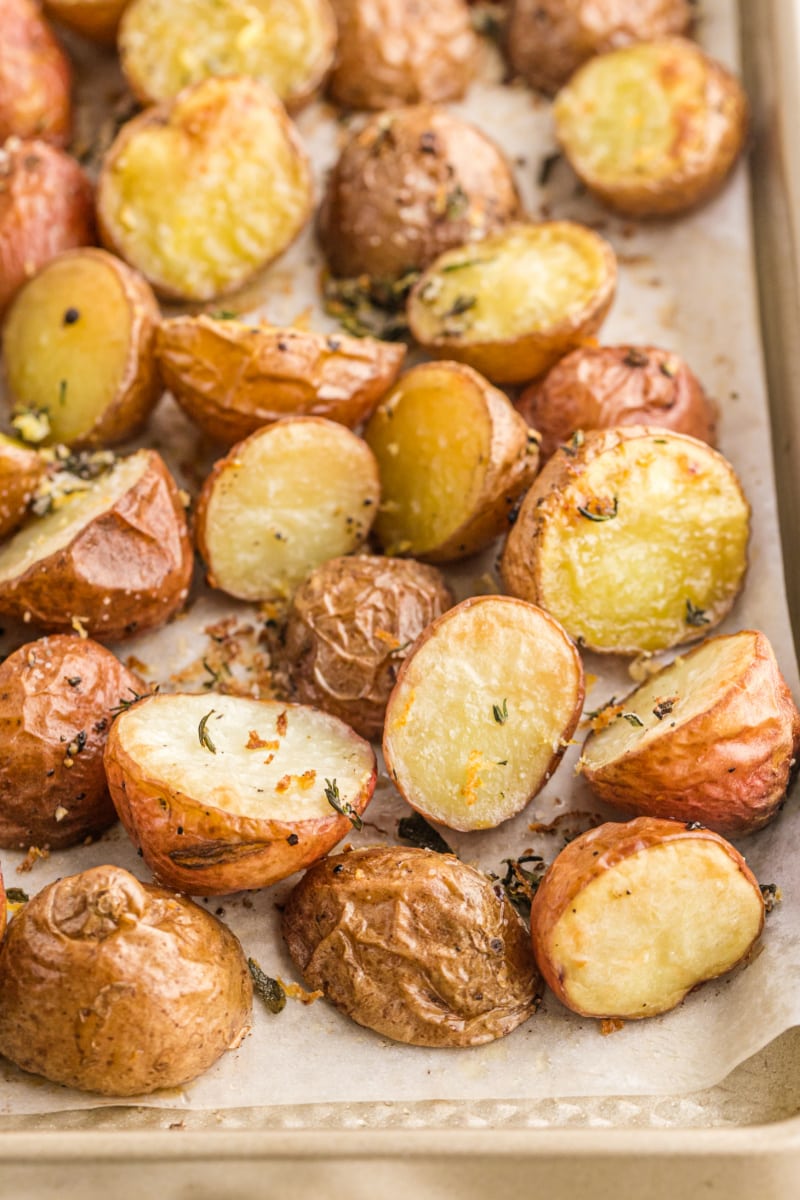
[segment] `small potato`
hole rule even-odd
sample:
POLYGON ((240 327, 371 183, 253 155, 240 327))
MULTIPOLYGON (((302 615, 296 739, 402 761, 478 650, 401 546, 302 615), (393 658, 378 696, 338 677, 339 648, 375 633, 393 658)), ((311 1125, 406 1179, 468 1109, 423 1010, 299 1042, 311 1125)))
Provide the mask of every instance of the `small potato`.
POLYGON ((447 248, 480 239, 509 223, 519 212, 519 198, 510 165, 496 145, 481 131, 444 111, 427 105, 396 109, 375 115, 347 142, 330 177, 319 218, 319 237, 333 275, 341 277, 367 276, 380 281, 394 280, 426 266, 447 248))
POLYGON ((356 109, 384 109, 404 104, 439 103, 461 98, 466 90, 476 69, 478 45, 465 0, 428 0, 422 5, 416 0, 333 0, 339 32, 336 62, 329 86, 330 95, 339 104, 356 109))
POLYGON ((111 728, 105 758, 109 788, 123 825, 159 882, 191 894, 215 895, 268 886, 315 862, 356 827, 373 794, 377 776, 376 759, 371 746, 335 717, 305 707, 211 693, 149 696, 121 714, 111 728))
POLYGON ((548 370, 557 360, 598 331, 609 309, 616 289, 616 257, 610 244, 589 228, 567 220, 513 225, 484 239, 480 244, 463 246, 445 252, 431 264, 414 286, 408 301, 409 328, 418 343, 439 356, 466 362, 497 383, 522 383, 548 370))
POLYGON ((206 301, 238 288, 285 250, 306 223, 312 208, 312 186, 308 159, 292 122, 268 85, 247 77, 210 79, 186 89, 172 102, 150 108, 125 124, 104 158, 98 188, 98 217, 103 244, 142 272, 159 294, 170 299, 206 301))
POLYGON ((606 823, 582 835, 562 849, 540 883, 532 902, 531 921, 533 947, 538 967, 559 1001, 581 1015, 600 1018, 639 1019, 668 1011, 680 1003, 691 989, 732 969, 746 956, 763 930, 764 904, 758 883, 735 848, 711 830, 645 816, 625 824, 606 823))
POLYGON ((742 587, 747 565, 750 509, 733 468, 723 456, 695 438, 649 427, 631 426, 592 432, 555 452, 527 494, 508 537, 500 565, 506 590, 548 610, 581 645, 598 652, 632 655, 663 650, 697 639, 725 619, 742 587))
POLYGON ((52 510, 41 516, 31 517, 22 529, 0 549, 0 613, 36 623, 51 632, 80 630, 104 641, 112 641, 162 625, 181 608, 186 598, 193 568, 193 557, 183 508, 177 488, 161 457, 154 451, 144 450, 116 462, 108 472, 91 481, 76 480, 76 491, 53 500, 52 510))
POLYGON ((288 415, 310 415, 324 417, 352 428, 364 421, 396 379, 405 356, 406 347, 369 338, 324 335, 300 329, 272 327, 265 323, 247 325, 235 320, 218 320, 205 316, 180 316, 162 322, 156 340, 156 353, 162 377, 180 405, 204 431, 227 446, 288 415))
POLYGON ((541 609, 509 597, 486 596, 469 598, 437 619, 421 637, 403 664, 386 710, 383 747, 387 768, 399 791, 413 808, 434 821, 462 831, 493 828, 522 810, 551 777, 578 723, 584 698, 584 674, 579 654, 561 627, 541 609))
POLYGON ((186 898, 143 883, 117 866, 100 866, 54 882, 27 903, 12 921, 0 949, 0 1052, 18 1066, 60 1084, 109 1096, 134 1096, 183 1085, 210 1068, 225 1051, 237 1047, 250 1028, 252 986, 244 953, 236 937, 217 919, 186 898))
POLYGON ((129 438, 142 427, 163 390, 154 358, 154 337, 161 314, 150 287, 138 273, 106 251, 90 248, 65 252, 52 260, 16 294, 3 330, 3 352, 7 384, 17 411, 30 409, 47 416, 50 432, 49 441, 77 447, 105 446, 129 438))
POLYGON ((0 434, 0 540, 5 539, 21 525, 27 512, 28 507, 45 475, 46 469, 44 460, 37 452, 7 436, 0 434))
POLYGON ((0 316, 21 285, 61 251, 91 244, 95 241, 93 190, 87 177, 74 159, 42 141, 11 138, 0 148, 0 316))
POLYGON ((0 846, 22 850, 32 845, 54 849, 74 845, 104 830, 118 819, 109 795, 103 765, 103 753, 114 708, 145 690, 141 680, 98 643, 72 635, 57 635, 26 644, 0 663, 0 846))
POLYGON ((196 535, 199 552, 207 568, 209 583, 233 596, 249 601, 286 599, 326 559, 356 551, 366 539, 376 513, 380 492, 377 464, 365 442, 339 424, 316 417, 292 417, 256 431, 215 465, 201 492, 196 512, 196 535))
POLYGON ((330 560, 317 568, 293 596, 281 654, 295 695, 302 703, 313 704, 345 721, 362 736, 371 740, 381 736, 387 702, 403 659, 425 628, 455 602, 441 574, 434 568, 409 560, 367 556, 353 556, 330 560))
POLYGON ((46 12, 67 27, 103 45, 115 45, 118 26, 123 12, 130 0, 43 0, 46 12))
POLYGON ((598 200, 621 213, 636 217, 658 217, 681 213, 709 199, 720 188, 742 150, 748 123, 747 99, 739 81, 693 43, 679 38, 667 38, 617 50, 589 60, 559 93, 553 105, 557 137, 566 156, 579 178, 598 200))
POLYGON ((560 360, 543 379, 526 389, 515 404, 516 409, 542 437, 541 452, 543 460, 548 459, 560 444, 568 441, 575 432, 635 424, 663 427, 715 445, 717 408, 687 364, 676 354, 651 346, 620 346, 581 347, 560 360))
POLYGON ((530 486, 538 466, 538 438, 514 410, 508 398, 470 368, 458 363, 421 364, 405 374, 378 408, 365 429, 365 438, 377 458, 381 481, 382 501, 374 532, 387 555, 405 554, 436 562, 452 561, 479 551, 508 527, 509 514, 519 496, 530 486))
POLYGON ((381 845, 327 858, 312 868, 290 894, 283 911, 283 932, 291 955, 309 987, 323 990, 327 999, 354 1021, 398 1042, 431 1047, 466 1047, 490 1042, 511 1032, 537 1011, 539 982, 522 924, 501 889, 496 890, 488 878, 449 854, 381 845))
POLYGON ((768 639, 760 632, 748 630, 709 640, 654 675, 621 702, 601 711, 584 747, 579 766, 593 791, 604 801, 625 813, 697 821, 728 837, 750 833, 762 827, 776 815, 785 795, 800 746, 800 713, 781 674, 768 639))
POLYGON ((69 61, 41 14, 40 6, 32 0, 1 0, 0 6, 0 145, 9 137, 38 138, 58 146, 64 146, 69 140, 71 129, 71 104, 70 93, 72 77, 69 61))
POLYGON ((2 867, 0 865, 0 941, 1 941, 5 931, 7 916, 6 894, 4 886, 2 871, 2 867))

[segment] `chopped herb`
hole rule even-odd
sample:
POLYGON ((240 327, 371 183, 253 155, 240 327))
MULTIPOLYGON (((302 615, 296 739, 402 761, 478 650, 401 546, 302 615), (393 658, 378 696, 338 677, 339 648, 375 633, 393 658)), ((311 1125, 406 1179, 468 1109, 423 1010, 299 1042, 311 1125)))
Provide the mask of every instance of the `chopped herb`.
POLYGON ((49 410, 45 408, 27 408, 18 410, 12 418, 11 424, 22 441, 29 444, 35 445, 45 440, 50 435, 51 431, 49 416, 49 410))
POLYGON ((132 688, 128 688, 132 698, 128 699, 120 698, 119 704, 113 707, 109 710, 111 714, 115 716, 125 711, 141 700, 157 693, 158 691, 158 684, 152 691, 140 694, 132 688))
POLYGON ((589 502, 584 506, 578 506, 578 512, 584 517, 594 522, 603 522, 614 519, 618 514, 618 498, 614 495, 610 507, 607 501, 594 500, 589 502))
POLYGON ((764 901, 766 913, 770 913, 780 900, 780 892, 777 884, 761 884, 760 889, 764 901))
POLYGON ((201 720, 198 727, 198 734, 200 746, 216 755, 216 748, 207 731, 207 724, 212 715, 216 712, 212 708, 201 720))
POLYGON ((403 340, 407 335, 406 301, 409 292, 419 276, 419 272, 412 270, 397 280, 374 279, 366 275, 353 278, 335 279, 329 276, 325 278, 323 286, 323 302, 326 312, 336 317, 346 331, 357 337, 371 336, 390 341, 403 340))
POLYGON ((643 722, 634 712, 623 712, 618 715, 627 721, 632 725, 638 727, 645 727, 643 722))
POLYGON ((212 318, 212 319, 224 321, 238 319, 239 314, 231 310, 222 309, 209 314, 212 318))
POLYGON ((447 195, 444 215, 448 221, 456 221, 465 215, 469 207, 469 197, 461 184, 456 184, 455 188, 447 195))
POLYGON ((209 663, 206 658, 202 658, 202 664, 203 668, 208 674, 210 679, 203 681, 203 689, 210 690, 220 683, 223 672, 230 674, 230 670, 225 663, 218 669, 213 668, 209 663))
POLYGON ((691 831, 705 828, 704 823, 697 821, 690 821, 685 824, 686 830, 691 831))
POLYGON ((254 992, 264 1003, 270 1012, 277 1015, 284 1009, 286 1002, 286 994, 281 984, 276 980, 266 975, 253 958, 248 958, 248 967, 253 983, 254 992))
POLYGON ((502 859, 508 868, 503 879, 493 875, 505 892, 508 898, 523 918, 529 918, 531 903, 545 869, 545 864, 541 856, 527 853, 516 859, 502 859), (524 864, 533 864, 533 869, 529 870, 525 869, 524 864))
POLYGON ((687 624, 697 627, 710 623, 710 619, 706 615, 705 610, 694 606, 691 600, 687 598, 686 603, 686 614, 685 619, 687 624))
POLYGON ((495 765, 499 765, 503 766, 508 765, 508 760, 497 760, 495 765))
POLYGON ((354 829, 361 830, 363 826, 362 819, 349 803, 342 800, 339 791, 336 780, 330 780, 326 779, 324 792, 328 802, 335 810, 349 819, 354 829))
POLYGON ((673 710, 675 701, 671 699, 666 699, 668 700, 659 701, 652 710, 657 719, 660 721, 673 710))
POLYGON ((509 716, 506 697, 504 698, 501 705, 494 704, 492 707, 492 712, 495 722, 501 725, 505 724, 509 716))
POLYGON ((440 274, 447 274, 462 270, 472 266, 481 265, 493 261, 493 258, 472 258, 458 261, 447 264, 439 268, 440 274))
POLYGON ((68 326, 75 324, 80 318, 80 313, 78 309, 74 307, 70 307, 65 310, 63 317, 63 325, 68 326))
POLYGON ((65 379, 61 379, 59 385, 59 405, 62 406, 65 404, 68 387, 68 381, 65 379))
POLYGON ((649 365, 649 357, 642 351, 634 347, 628 349, 623 361, 625 365, 635 368, 642 368, 649 365))
POLYGON ((538 174, 537 180, 539 187, 543 188, 547 186, 554 169, 563 156, 560 152, 556 151, 544 157, 541 163, 538 174))
POLYGON ((6 890, 6 899, 9 904, 23 904, 28 902, 29 898, 28 894, 23 889, 16 887, 11 887, 6 890))
POLYGON ((69 686, 74 688, 79 686, 83 678, 79 676, 75 676, 73 677, 64 677, 69 686))
POLYGON ((576 430, 572 435, 569 442, 561 444, 561 449, 570 457, 574 457, 577 451, 584 443, 585 438, 582 430, 576 430))
POLYGON ((436 829, 432 827, 420 813, 401 818, 397 825, 397 836, 402 840, 416 847, 442 853, 454 853, 452 849, 436 829))
POLYGON ((477 297, 473 295, 459 295, 448 310, 441 314, 441 320, 445 321, 453 317, 457 317, 467 312, 477 304, 477 297))

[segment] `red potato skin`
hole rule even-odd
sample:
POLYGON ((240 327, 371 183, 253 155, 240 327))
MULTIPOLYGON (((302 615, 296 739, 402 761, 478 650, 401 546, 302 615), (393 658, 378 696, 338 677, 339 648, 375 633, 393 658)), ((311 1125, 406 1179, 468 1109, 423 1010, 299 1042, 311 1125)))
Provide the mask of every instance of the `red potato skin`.
POLYGON ((24 138, 37 137, 58 146, 64 146, 69 140, 71 129, 71 95, 72 73, 68 59, 41 14, 39 6, 31 0, 0 0, 0 143, 12 136, 24 138))
POLYGON ((45 464, 38 453, 24 446, 0 442, 0 541, 10 536, 23 522, 28 506, 45 474, 45 464))
POLYGON ((103 45, 114 46, 121 16, 129 0, 43 0, 46 12, 66 26, 88 38, 103 45))
POLYGON ((0 941, 1 941, 5 931, 7 917, 6 900, 6 895, 2 872, 2 868, 0 865, 0 941))

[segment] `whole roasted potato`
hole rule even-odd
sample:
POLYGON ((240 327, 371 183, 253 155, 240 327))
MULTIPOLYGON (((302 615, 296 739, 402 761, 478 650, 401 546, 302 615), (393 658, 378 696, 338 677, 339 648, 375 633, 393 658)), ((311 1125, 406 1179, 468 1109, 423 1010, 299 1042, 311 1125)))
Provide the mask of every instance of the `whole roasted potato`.
POLYGON ((253 988, 240 942, 219 920, 184 897, 142 883, 117 866, 102 866, 56 881, 30 900, 13 919, 0 949, 0 1052, 21 1068, 67 1086, 111 1096, 133 1096, 181 1086, 210 1068, 225 1051, 236 1047, 249 1030, 253 988))
POLYGON ((281 654, 297 699, 338 716, 364 737, 371 739, 381 736, 386 705, 400 666, 413 643, 426 627, 454 602, 442 575, 435 568, 410 560, 363 556, 335 558, 318 567, 294 595, 289 613, 281 654))
POLYGON ((46 12, 67 27, 101 44, 114 45, 120 18, 130 0, 43 0, 46 12))
POLYGON ((46 472, 45 462, 39 453, 0 433, 0 540, 7 537, 17 529, 24 519, 30 503, 46 472))
POLYGON ((343 277, 366 275, 379 280, 392 280, 425 266, 446 249, 483 238, 512 219, 519 212, 519 199, 510 166, 498 147, 486 135, 460 119, 434 107, 423 105, 377 113, 347 142, 331 174, 319 218, 319 237, 333 275, 343 277))
POLYGON ((23 849, 33 845, 55 849, 75 844, 113 824, 117 816, 109 795, 103 764, 103 753, 114 708, 145 690, 141 680, 98 643, 72 635, 49 636, 23 646, 0 663, 0 846, 23 849))
POLYGON ((329 1000, 356 1022, 397 1041, 428 1047, 465 1047, 489 1042, 509 1033, 536 1011, 539 984, 524 928, 506 896, 487 877, 452 856, 424 850, 386 846, 363 849, 325 859, 309 870, 287 899, 283 914, 283 932, 291 955, 310 988, 322 989, 329 1000))
POLYGON ((62 147, 69 140, 71 125, 71 106, 70 93, 72 74, 68 60, 41 14, 40 6, 32 0, 0 0, 0 144, 12 136, 41 139, 62 147))

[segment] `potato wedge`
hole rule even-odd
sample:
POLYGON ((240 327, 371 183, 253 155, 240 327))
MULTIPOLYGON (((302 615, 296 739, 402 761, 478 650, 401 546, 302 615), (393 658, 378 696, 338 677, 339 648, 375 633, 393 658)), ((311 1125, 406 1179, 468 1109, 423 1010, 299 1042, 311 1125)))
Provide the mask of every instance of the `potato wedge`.
POLYGON ((175 101, 148 109, 123 127, 104 159, 98 186, 98 218, 103 244, 141 271, 160 295, 175 299, 206 301, 239 287, 285 250, 306 223, 313 203, 309 162, 292 122, 267 84, 243 77, 210 79, 184 90, 175 101))
POLYGON ((599 329, 613 301, 616 284, 616 257, 609 243, 589 228, 568 220, 513 225, 484 239, 480 244, 456 247, 439 256, 416 283, 408 299, 408 323, 415 340, 438 356, 466 362, 497 383, 521 383, 545 372, 599 329))
POLYGON ((770 822, 782 804, 800 745, 800 713, 782 676, 767 637, 758 631, 746 630, 727 636, 712 638, 657 673, 617 705, 602 711, 583 748, 580 767, 593 792, 622 813, 696 821, 728 837, 750 833, 770 822))
POLYGON ((339 424, 316 417, 293 417, 256 431, 217 463, 202 489, 196 512, 196 543, 207 569, 209 583, 235 597, 250 600, 284 600, 326 559, 355 551, 365 542, 377 510, 380 493, 378 471, 374 456, 362 440, 339 424))
POLYGON ((22 524, 30 503, 45 475, 46 467, 43 459, 37 452, 7 436, 0 434, 0 540, 8 537, 22 524))
POLYGON ((378 774, 373 748, 340 720, 311 708, 212 693, 150 696, 124 711, 112 725, 104 758, 110 791, 121 820, 155 877, 163 884, 191 894, 214 895, 267 886, 317 861, 356 826, 372 795, 378 774))
POLYGON ((332 65, 336 39, 336 22, 328 0, 228 0, 131 0, 122 17, 118 41, 122 69, 134 94, 144 105, 172 100, 183 88, 214 76, 249 76, 266 82, 289 108, 297 108, 316 92, 332 65))
POLYGON ((127 458, 118 460, 111 470, 55 502, 47 514, 30 518, 23 528, 0 549, 0 613, 36 623, 52 633, 77 629, 103 641, 112 641, 162 625, 181 608, 186 598, 194 560, 178 489, 158 453, 144 449, 127 458))
POLYGON ((624 824, 606 823, 580 836, 561 851, 539 885, 532 904, 531 924, 534 955, 544 978, 562 1004, 583 1015, 601 1018, 639 1019, 665 1012, 679 1004, 691 989, 732 969, 747 955, 762 931, 765 907, 757 881, 736 849, 713 831, 673 821, 642 817, 624 824))
POLYGON ((564 153, 581 181, 601 202, 621 213, 638 217, 658 217, 684 212, 709 199, 722 185, 742 150, 748 123, 748 104, 742 85, 727 69, 704 53, 695 43, 679 38, 665 38, 601 54, 580 68, 556 97, 554 109, 557 136, 564 153))
POLYGON ((69 61, 42 15, 39 5, 32 0, 3 0, 0 18, 0 145, 9 137, 38 138, 61 147, 69 141, 72 119, 70 90, 73 77, 69 61))
POLYGON ((508 597, 486 596, 469 598, 434 621, 405 660, 386 710, 383 746, 387 769, 403 797, 420 813, 455 830, 492 829, 522 810, 551 777, 578 723, 584 698, 584 674, 579 654, 559 624, 539 608, 508 597))
POLYGON ((104 45, 115 45, 118 27, 123 12, 130 0, 43 0, 45 10, 49 16, 56 18, 60 23, 92 40, 104 45))
POLYGON ((507 397, 466 365, 445 362, 415 366, 403 376, 375 412, 365 431, 365 438, 376 457, 380 471, 382 500, 374 531, 386 554, 415 556, 433 562, 451 561, 477 552, 507 528, 513 504, 532 482, 538 466, 538 438, 515 412, 507 397))
POLYGON ((587 433, 579 444, 561 447, 548 462, 524 500, 502 555, 501 573, 507 592, 545 607, 583 646, 601 653, 636 654, 662 650, 695 640, 712 629, 729 613, 742 586, 746 570, 750 509, 733 469, 723 456, 695 438, 649 427, 631 426, 587 433))
POLYGON ((220 320, 205 316, 179 316, 162 322, 156 340, 156 353, 163 380, 188 415, 213 438, 229 446, 263 426, 290 415, 318 415, 354 428, 369 416, 379 400, 396 380, 406 353, 404 346, 372 339, 325 335, 300 329, 275 327, 264 323, 250 325, 234 320, 220 320))
POLYGON ((102 250, 89 248, 65 252, 50 262, 17 293, 4 325, 2 341, 6 380, 16 411, 31 409, 47 416, 50 432, 49 441, 77 447, 105 446, 126 439, 140 430, 163 390, 154 358, 154 337, 161 313, 147 281, 120 260, 102 250))
POLYGON ((539 982, 523 925, 502 891, 498 894, 487 877, 448 854, 382 845, 331 857, 313 867, 290 894, 283 913, 283 931, 290 953, 310 988, 323 990, 327 998, 354 1021, 398 1042, 431 1047, 464 1047, 482 1044, 506 1035, 537 1011, 539 982))

